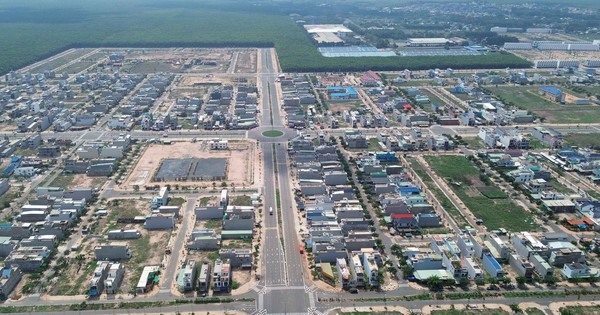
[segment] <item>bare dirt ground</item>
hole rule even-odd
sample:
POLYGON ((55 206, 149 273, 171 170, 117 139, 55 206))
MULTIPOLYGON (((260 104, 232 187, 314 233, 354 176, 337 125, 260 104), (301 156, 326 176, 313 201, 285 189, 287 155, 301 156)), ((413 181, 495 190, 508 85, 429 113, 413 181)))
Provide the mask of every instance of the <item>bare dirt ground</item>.
POLYGON ((344 82, 346 82, 346 77, 342 75, 322 75, 317 77, 322 86, 329 86, 331 85, 336 86, 343 85, 344 82))
POLYGON ((582 61, 588 59, 596 59, 600 58, 600 52, 577 52, 555 51, 547 51, 532 50, 528 51, 511 51, 511 53, 523 58, 531 61, 538 60, 571 60, 576 59, 582 61))
POLYGON ((196 88, 203 85, 216 85, 220 86, 222 84, 233 84, 232 78, 217 78, 213 75, 207 75, 203 76, 183 76, 178 84, 178 88, 196 88))
POLYGON ((237 61, 234 72, 237 73, 255 73, 257 69, 257 54, 256 49, 252 51, 243 51, 239 53, 237 61))
POLYGON ((586 97, 578 97, 574 95, 569 93, 565 93, 565 103, 569 104, 573 104, 574 103, 578 100, 585 99, 590 99, 586 97))
POLYGON ((136 49, 125 54, 125 57, 123 69, 128 69, 134 72, 147 72, 154 69, 154 72, 159 71, 165 71, 199 73, 205 73, 209 72, 222 73, 226 71, 231 62, 234 50, 230 49, 210 49, 188 48, 176 48, 172 49, 136 49), (204 64, 193 62, 198 60, 202 62, 207 62, 210 64, 204 64), (185 64, 192 65, 188 68, 182 66, 187 65, 185 64))
MULTIPOLYGON (((169 158, 226 158, 228 163, 227 168, 227 173, 225 182, 228 184, 233 183, 237 186, 253 186, 255 174, 254 170, 257 162, 257 147, 255 142, 239 140, 239 141, 229 141, 229 150, 218 151, 209 149, 206 141, 196 143, 182 142, 175 142, 170 145, 153 144, 148 147, 136 164, 133 170, 125 182, 125 187, 130 187, 134 185, 141 185, 158 184, 162 185, 171 184, 180 184, 184 182, 154 182, 153 177, 159 167, 162 160, 169 158)), ((184 183, 204 185, 212 183, 212 181, 188 181, 184 183)))

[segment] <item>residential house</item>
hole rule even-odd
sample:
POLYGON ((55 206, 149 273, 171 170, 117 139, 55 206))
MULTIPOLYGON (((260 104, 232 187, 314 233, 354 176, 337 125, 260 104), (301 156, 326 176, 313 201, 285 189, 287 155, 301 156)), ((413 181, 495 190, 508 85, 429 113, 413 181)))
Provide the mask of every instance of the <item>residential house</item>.
POLYGON ((95 255, 98 260, 125 260, 130 259, 132 254, 129 247, 127 243, 112 242, 105 245, 99 245, 94 248, 95 255))
POLYGON ((190 260, 182 265, 176 280, 177 284, 177 287, 180 292, 186 292, 194 290, 196 279, 196 264, 194 260, 190 260))
POLYGON ((481 259, 482 265, 482 266, 487 273, 493 278, 498 279, 504 278, 506 276, 506 272, 504 270, 497 261, 491 254, 487 253, 486 254, 485 253, 481 259))
POLYGON ((10 297, 13 290, 18 284, 22 278, 22 274, 21 269, 17 266, 4 266, 0 271, 0 294, 6 298, 10 297))
POLYGON ((198 291, 204 293, 208 292, 210 287, 211 281, 211 269, 209 264, 207 263, 203 263, 200 269, 200 272, 198 276, 198 291))
POLYGON ((561 270, 561 274, 567 279, 571 280, 572 279, 581 278, 585 279, 594 276, 598 276, 598 273, 592 274, 590 267, 584 264, 578 263, 571 263, 569 264, 565 264, 561 270))
POLYGON ((145 293, 152 289, 153 286, 158 283, 158 279, 160 272, 160 266, 145 266, 143 270, 137 285, 136 286, 136 293, 145 293))
POLYGON ((212 250, 219 249, 221 244, 221 235, 215 233, 214 229, 206 229, 204 230, 194 230, 191 234, 186 247, 190 250, 212 250))
POLYGON ((251 268, 253 260, 252 250, 249 248, 241 248, 243 249, 237 248, 239 249, 223 249, 219 250, 219 256, 222 261, 228 261, 232 268, 239 268, 237 267, 246 268, 251 268))
POLYGON ((212 276, 212 285, 213 291, 218 292, 229 292, 231 283, 231 267, 228 261, 224 261, 217 259, 214 264, 212 276))
POLYGON ((107 261, 99 261, 92 275, 92 279, 90 281, 87 294, 92 297, 96 297, 101 295, 104 288, 104 282, 106 279, 111 264, 107 261))
POLYGON ((123 280, 125 271, 123 263, 111 263, 105 280, 104 281, 104 288, 107 294, 116 294, 118 291, 123 280))
POLYGON ((176 221, 174 214, 168 214, 154 213, 145 217, 147 218, 144 223, 144 228, 148 230, 173 229, 175 226, 176 221))

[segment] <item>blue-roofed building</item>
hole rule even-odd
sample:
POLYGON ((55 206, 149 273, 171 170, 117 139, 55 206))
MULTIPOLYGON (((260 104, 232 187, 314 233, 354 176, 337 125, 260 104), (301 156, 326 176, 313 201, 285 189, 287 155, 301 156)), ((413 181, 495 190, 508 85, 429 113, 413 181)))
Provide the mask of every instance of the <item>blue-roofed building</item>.
POLYGON ((398 158, 394 152, 377 152, 375 155, 376 159, 382 162, 393 162, 398 161, 398 158))
POLYGON ((4 295, 5 297, 9 297, 14 288, 17 286, 22 277, 22 272, 18 266, 13 266, 11 267, 6 267, 2 268, 0 274, 1 274, 0 281, 0 294, 4 295))
POLYGON ((493 278, 498 279, 504 278, 506 275, 506 273, 494 257, 489 253, 484 253, 481 260, 483 269, 493 278))
POLYGON ((417 187, 411 186, 407 186, 405 187, 400 187, 399 186, 398 191, 402 196, 413 195, 417 195, 421 193, 421 190, 417 187))
POLYGON ((347 100, 358 99, 358 93, 353 87, 332 86, 328 87, 327 86, 327 91, 330 96, 330 100, 334 101, 337 100, 347 100))
POLYGON ((539 90, 540 94, 551 101, 564 103, 565 98, 565 94, 560 90, 558 88, 547 86, 541 86, 539 90))

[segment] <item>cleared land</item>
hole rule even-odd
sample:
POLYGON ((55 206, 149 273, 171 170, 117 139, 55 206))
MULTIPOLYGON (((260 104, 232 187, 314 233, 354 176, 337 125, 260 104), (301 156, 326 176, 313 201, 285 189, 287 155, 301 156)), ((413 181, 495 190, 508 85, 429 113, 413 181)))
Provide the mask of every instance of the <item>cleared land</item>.
MULTIPOLYGON (((227 164, 226 181, 238 184, 250 185, 253 179, 254 165, 253 159, 256 153, 255 143, 244 141, 234 142, 230 141, 229 146, 229 150, 210 150, 206 142, 191 143, 187 142, 176 142, 170 145, 155 144, 148 146, 136 164, 133 170, 125 183, 129 186, 137 185, 139 186, 151 184, 176 184, 182 182, 172 181, 155 182, 153 178, 162 162, 167 159, 196 159, 219 158, 227 160, 227 164)), ((186 183, 202 183, 202 180, 196 178, 186 181, 186 183)))
POLYGON ((556 102, 552 102, 542 97, 538 92, 538 87, 506 86, 501 87, 488 87, 488 89, 501 100, 509 104, 513 104, 521 109, 528 110, 541 117, 545 117, 545 122, 550 123, 594 123, 600 120, 600 106, 592 105, 560 104, 556 102))
POLYGON ((482 219, 487 227, 491 229, 505 228, 512 231, 524 231, 531 230, 534 225, 530 215, 520 207, 514 203, 495 185, 489 182, 485 182, 481 179, 479 170, 468 160, 461 156, 426 156, 426 160, 434 171, 446 180, 448 184, 458 196, 477 218, 482 219))
POLYGON ((582 147, 589 147, 589 146, 597 148, 600 147, 600 133, 580 134, 570 133, 572 134, 567 134, 563 136, 564 141, 569 145, 577 146, 582 147))
POLYGON ((60 174, 47 186, 55 187, 59 187, 67 189, 79 188, 83 187, 100 188, 107 179, 107 177, 91 177, 84 174, 60 174))

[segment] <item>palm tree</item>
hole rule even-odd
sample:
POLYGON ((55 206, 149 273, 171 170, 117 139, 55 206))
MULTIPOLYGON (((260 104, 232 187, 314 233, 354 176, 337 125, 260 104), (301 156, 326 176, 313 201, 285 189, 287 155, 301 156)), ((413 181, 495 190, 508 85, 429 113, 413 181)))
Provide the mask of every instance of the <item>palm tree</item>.
POLYGON ((441 279, 437 276, 432 276, 427 279, 427 283, 428 287, 431 291, 438 291, 442 289, 443 287, 443 283, 441 279))

